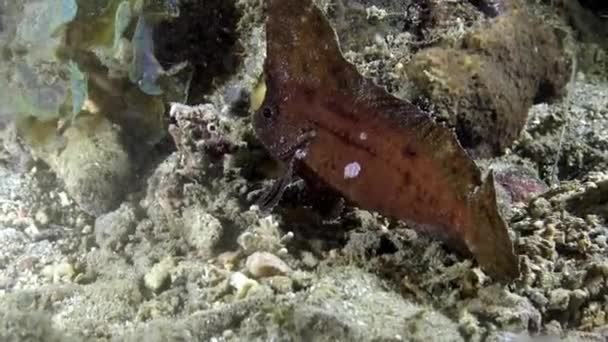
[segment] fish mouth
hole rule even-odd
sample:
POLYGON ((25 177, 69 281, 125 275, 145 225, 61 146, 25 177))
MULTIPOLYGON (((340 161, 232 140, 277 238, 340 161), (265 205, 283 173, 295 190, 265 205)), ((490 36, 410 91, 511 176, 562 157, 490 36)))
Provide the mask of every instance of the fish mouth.
POLYGON ((302 159, 306 156, 306 150, 311 141, 316 137, 316 131, 309 129, 297 137, 295 142, 281 150, 276 154, 277 158, 283 161, 288 161, 295 157, 302 159))

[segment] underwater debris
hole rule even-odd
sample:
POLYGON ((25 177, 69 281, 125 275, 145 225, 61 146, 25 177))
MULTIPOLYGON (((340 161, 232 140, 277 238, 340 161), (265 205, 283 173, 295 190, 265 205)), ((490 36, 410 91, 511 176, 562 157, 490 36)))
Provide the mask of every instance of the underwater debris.
POLYGON ((455 136, 449 129, 437 124, 425 113, 410 103, 397 99, 359 74, 354 66, 346 61, 340 51, 334 31, 322 13, 311 1, 268 0, 266 80, 268 91, 261 107, 254 115, 254 127, 259 138, 274 157, 292 165, 294 170, 310 181, 324 183, 361 207, 404 220, 412 220, 422 224, 414 227, 438 235, 459 250, 471 252, 485 270, 497 279, 513 279, 519 274, 518 264, 505 223, 498 211, 492 173, 482 182, 480 171, 459 144, 455 136))

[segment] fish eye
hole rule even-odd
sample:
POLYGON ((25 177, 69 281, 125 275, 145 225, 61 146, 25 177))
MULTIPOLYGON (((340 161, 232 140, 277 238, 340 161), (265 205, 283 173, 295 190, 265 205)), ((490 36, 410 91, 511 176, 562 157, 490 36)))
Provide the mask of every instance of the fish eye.
POLYGON ((262 110, 262 114, 264 118, 269 119, 273 117, 273 111, 270 107, 266 107, 262 110))

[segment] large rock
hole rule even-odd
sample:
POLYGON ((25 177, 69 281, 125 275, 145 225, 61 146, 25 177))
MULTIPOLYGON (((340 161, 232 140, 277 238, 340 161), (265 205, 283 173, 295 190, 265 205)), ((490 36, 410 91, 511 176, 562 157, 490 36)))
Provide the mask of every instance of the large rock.
POLYGON ((61 136, 56 134, 57 130, 43 123, 31 123, 22 129, 35 155, 49 164, 63 182, 68 193, 83 210, 92 215, 97 216, 116 208, 121 202, 131 179, 132 163, 120 140, 120 129, 99 115, 83 115, 74 120, 61 136))

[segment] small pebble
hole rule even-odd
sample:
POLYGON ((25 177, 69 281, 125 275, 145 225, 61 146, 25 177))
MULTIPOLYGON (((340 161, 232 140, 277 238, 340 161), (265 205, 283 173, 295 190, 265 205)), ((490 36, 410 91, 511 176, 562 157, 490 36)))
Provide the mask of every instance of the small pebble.
POLYGON ((168 287, 170 283, 170 271, 174 266, 174 262, 171 257, 167 257, 159 262, 153 266, 150 270, 144 277, 144 283, 146 287, 156 293, 160 292, 168 287))
POLYGON ((238 298, 242 298, 246 297, 248 292, 252 289, 259 286, 259 283, 256 281, 247 277, 247 276, 240 272, 234 272, 230 277, 229 282, 231 286, 237 290, 236 297, 238 298))
POLYGON ((257 278, 289 274, 291 270, 288 265, 279 258, 273 254, 266 252, 256 252, 248 257, 246 263, 246 267, 250 274, 257 278))
POLYGON ((545 216, 552 211, 552 207, 550 203, 546 198, 540 197, 533 202, 530 208, 530 212, 532 217, 537 218, 541 218, 545 216))
POLYGON ((562 329, 561 325, 558 321, 554 320, 553 320, 545 324, 545 333, 550 336, 561 336, 562 334, 562 329))
POLYGON ((40 232, 38 228, 35 224, 31 223, 27 228, 25 228, 24 232, 30 237, 34 238, 40 235, 40 232))
POLYGON ((306 288, 311 287, 314 283, 315 277, 312 273, 304 271, 299 270, 295 270, 291 275, 290 273, 290 277, 293 281, 295 286, 299 288, 306 288))
POLYGON ((60 203, 62 207, 66 207, 70 206, 71 203, 69 198, 66 192, 61 192, 58 194, 59 200, 60 198, 60 203))
POLYGON ((218 264, 222 266, 224 269, 228 270, 232 270, 237 263, 240 257, 240 253, 236 251, 226 251, 228 252, 224 252, 217 256, 217 260, 218 264))
POLYGON ((90 225, 85 225, 82 230, 81 233, 87 235, 92 233, 93 231, 93 227, 90 225))
POLYGON ((205 212, 201 206, 196 205, 188 208, 183 211, 183 219, 185 227, 188 229, 187 238, 187 242, 198 251, 201 256, 206 259, 211 258, 214 250, 222 235, 224 228, 219 220, 213 216, 205 212))
POLYGON ((533 222, 533 227, 537 230, 542 229, 544 226, 544 222, 541 220, 535 220, 537 221, 533 222))
POLYGON ((265 279, 266 281, 265 283, 269 285, 272 289, 278 293, 285 294, 293 291, 293 282, 289 277, 283 276, 272 276, 274 277, 269 277, 265 279))
POLYGON ((46 212, 42 209, 41 209, 37 211, 34 218, 40 225, 44 226, 48 224, 49 222, 49 218, 46 212))
POLYGON ((51 279, 55 283, 62 281, 70 281, 73 277, 75 273, 73 266, 67 262, 62 262, 57 264, 47 266, 43 268, 42 273, 46 278, 51 279))
POLYGON ((554 310, 563 311, 567 309, 570 301, 570 290, 560 288, 553 290, 549 293, 549 309, 554 310))

